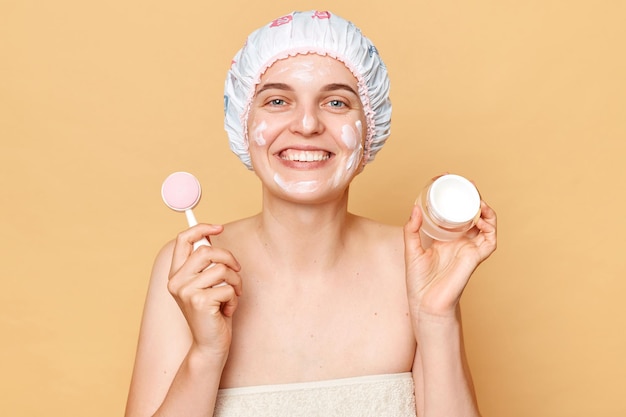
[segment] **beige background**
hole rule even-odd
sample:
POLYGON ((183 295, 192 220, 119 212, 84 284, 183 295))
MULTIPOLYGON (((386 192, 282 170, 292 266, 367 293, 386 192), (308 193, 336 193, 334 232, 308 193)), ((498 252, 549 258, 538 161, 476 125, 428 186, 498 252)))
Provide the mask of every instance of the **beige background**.
POLYGON ((222 88, 226 68, 249 31, 293 9, 327 8, 356 22, 374 40, 390 70, 394 108, 393 134, 386 147, 353 185, 351 209, 381 221, 401 225, 408 216, 412 202, 427 179, 446 170, 475 179, 484 197, 499 211, 500 249, 474 276, 464 298, 466 341, 483 414, 496 417, 622 416, 626 414, 625 248, 626 66, 626 3, 620 0, 438 1, 268 1, 230 0, 214 7, 210 1, 58 1, 4 0, 0 3, 0 223, 0 334, 0 416, 109 416, 122 415, 149 271, 155 252, 184 226, 184 217, 167 209, 159 199, 160 183, 173 170, 188 170, 200 177, 205 193, 196 213, 200 220, 219 223, 257 212, 260 203, 257 179, 230 153, 222 126, 222 88))

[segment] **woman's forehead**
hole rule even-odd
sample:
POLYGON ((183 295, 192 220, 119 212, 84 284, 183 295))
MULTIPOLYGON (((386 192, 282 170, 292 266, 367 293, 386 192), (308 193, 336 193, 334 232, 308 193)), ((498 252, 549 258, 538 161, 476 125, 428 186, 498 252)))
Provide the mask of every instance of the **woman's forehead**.
POLYGON ((315 54, 300 54, 277 60, 264 73, 261 77, 260 84, 283 81, 290 79, 296 79, 309 82, 313 82, 317 80, 327 82, 332 79, 334 83, 338 81, 355 85, 359 84, 356 78, 344 63, 332 57, 315 54))

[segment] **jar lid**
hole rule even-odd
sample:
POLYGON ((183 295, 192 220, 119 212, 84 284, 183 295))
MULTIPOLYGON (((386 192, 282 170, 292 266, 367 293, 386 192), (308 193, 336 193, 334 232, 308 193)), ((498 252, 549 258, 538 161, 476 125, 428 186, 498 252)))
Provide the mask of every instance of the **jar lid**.
POLYGON ((430 187, 428 196, 429 204, 434 215, 442 220, 453 223, 464 223, 473 220, 476 216, 480 209, 480 196, 478 191, 474 185, 468 180, 461 176, 453 174, 448 174, 440 177, 435 180, 430 187))

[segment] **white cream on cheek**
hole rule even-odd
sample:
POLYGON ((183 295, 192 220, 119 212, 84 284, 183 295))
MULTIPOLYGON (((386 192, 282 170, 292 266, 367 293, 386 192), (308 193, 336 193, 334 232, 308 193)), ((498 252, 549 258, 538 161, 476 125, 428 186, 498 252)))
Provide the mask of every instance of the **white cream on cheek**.
POLYGON ((263 146, 267 143, 263 135, 263 133, 267 127, 267 123, 263 120, 261 123, 257 125, 256 122, 253 131, 253 138, 255 143, 259 146, 263 146))
POLYGON ((361 144, 362 130, 361 121, 357 120, 355 123, 355 128, 353 128, 349 125, 344 125, 342 128, 342 140, 348 149, 353 151, 348 157, 346 165, 346 171, 349 171, 357 166, 363 149, 361 144))
POLYGON ((346 147, 350 152, 343 158, 345 162, 345 170, 337 170, 332 181, 333 185, 336 186, 340 184, 345 178, 353 174, 358 169, 359 163, 363 148, 360 139, 362 130, 360 121, 356 121, 354 127, 347 125, 342 126, 342 133, 341 138, 346 147))

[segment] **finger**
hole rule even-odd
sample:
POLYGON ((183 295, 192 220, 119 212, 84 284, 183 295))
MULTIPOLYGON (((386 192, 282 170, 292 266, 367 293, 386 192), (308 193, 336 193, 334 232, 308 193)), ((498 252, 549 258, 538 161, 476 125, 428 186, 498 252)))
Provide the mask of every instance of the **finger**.
MULTIPOLYGON (((182 302, 186 310, 190 317, 196 316, 203 323, 202 317, 198 317, 196 313, 206 312, 215 316, 222 314, 229 317, 232 316, 238 304, 238 297, 235 292, 233 287, 229 286, 222 286, 222 287, 203 289, 189 289, 182 302)), ((200 326, 205 325, 201 322, 200 326)))
POLYGON ((237 292, 241 293, 241 287, 240 280, 234 279, 229 279, 229 274, 237 276, 241 268, 239 264, 232 254, 225 249, 206 246, 199 248, 191 254, 185 263, 170 278, 170 282, 173 282, 173 287, 181 287, 191 285, 197 288, 207 288, 227 282, 237 286, 237 292), (197 280, 199 275, 203 279, 199 285, 197 280))
POLYGON ((210 291, 214 293, 215 299, 221 303, 221 308, 222 314, 227 317, 232 317, 238 305, 239 299, 234 287, 229 285, 212 288, 210 291))
POLYGON ((222 248, 218 248, 210 246, 201 246, 192 253, 187 259, 187 260, 174 275, 183 276, 188 277, 185 281, 206 270, 211 269, 218 265, 224 265, 224 267, 232 270, 238 272, 241 268, 238 262, 230 252, 222 248))
POLYGON ((490 253, 491 247, 495 247, 496 235, 496 215, 494 210, 481 200, 480 207, 480 216, 473 227, 464 234, 464 237, 474 242, 478 246, 484 247, 481 251, 481 257, 483 252, 490 253))
POLYGON ((168 281, 168 290, 181 305, 192 305, 196 309, 202 310, 209 305, 219 305, 229 300, 224 291, 212 291, 224 287, 229 287, 235 296, 240 296, 242 292, 242 284, 241 277, 234 271, 221 264, 215 264, 216 266, 200 274, 194 276, 185 282, 181 282, 175 278, 168 281))
POLYGON ((405 256, 416 253, 421 254, 423 250, 420 232, 420 228, 422 224, 422 215, 420 207, 415 203, 412 210, 411 215, 404 227, 405 256))
POLYGON ((180 269, 194 249, 193 244, 205 237, 218 234, 222 232, 224 226, 218 225, 198 224, 178 234, 175 243, 170 271, 170 276, 180 269))
POLYGON ((497 222, 497 216, 495 210, 488 205, 485 201, 481 201, 481 218, 482 218, 487 222, 491 224, 495 227, 497 222))
POLYGON ((211 246, 201 246, 190 255, 189 260, 190 265, 194 265, 199 273, 212 263, 218 263, 223 264, 236 271, 240 271, 241 266, 231 252, 223 248, 211 246))
POLYGON ((206 269, 200 273, 194 281, 194 285, 198 288, 206 289, 207 288, 215 288, 224 285, 232 286, 239 297, 242 293, 242 280, 240 274, 223 264, 215 263, 217 264, 212 264, 212 267, 206 269))
POLYGON ((185 280, 177 279, 183 274, 179 274, 168 282, 168 290, 176 298, 186 303, 185 300, 202 299, 204 304, 209 299, 213 299, 213 303, 217 302, 215 299, 210 297, 211 292, 204 291, 218 288, 222 286, 228 286, 233 288, 234 293, 239 297, 242 293, 242 281, 239 274, 222 264, 212 264, 215 265, 199 274, 194 275, 185 280), (204 295, 198 298, 197 294, 200 290, 204 295))
POLYGON ((497 227, 497 217, 495 211, 490 207, 483 201, 481 201, 481 214, 476 224, 476 228, 480 230, 480 232, 484 234, 493 233, 495 234, 497 227))
POLYGON ((480 235, 483 239, 479 246, 481 259, 485 259, 497 248, 497 219, 495 211, 485 203, 481 201, 481 217, 476 224, 476 228, 480 230, 480 235))

